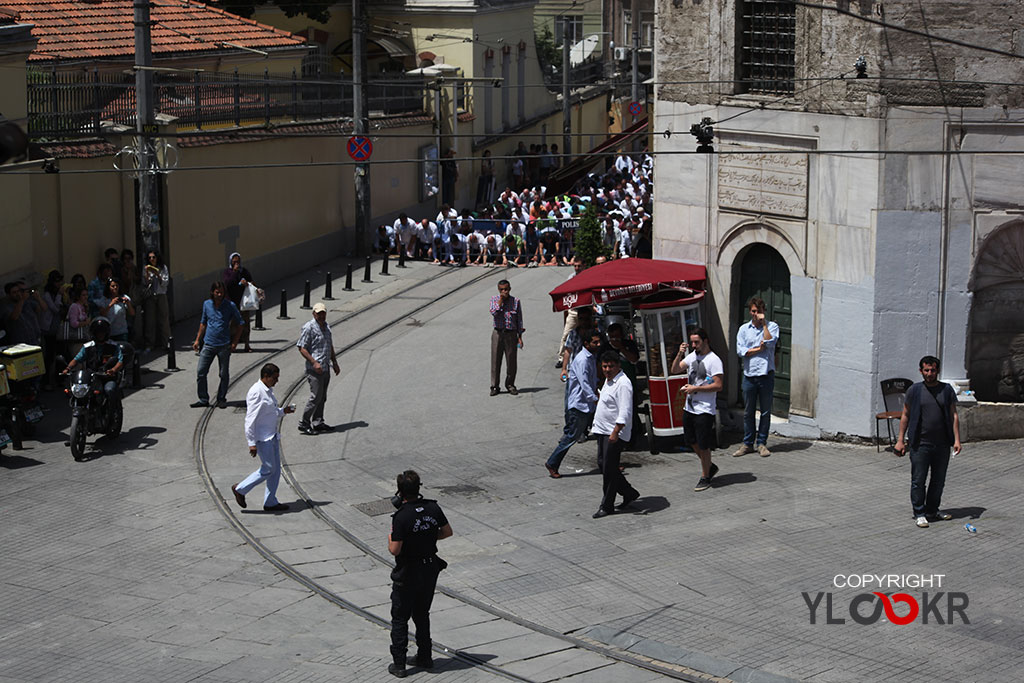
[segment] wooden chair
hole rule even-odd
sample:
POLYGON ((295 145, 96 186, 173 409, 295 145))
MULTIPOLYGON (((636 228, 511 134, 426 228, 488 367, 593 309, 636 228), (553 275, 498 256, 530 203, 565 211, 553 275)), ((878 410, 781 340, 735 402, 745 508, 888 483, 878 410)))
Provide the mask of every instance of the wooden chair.
POLYGON ((885 410, 876 414, 876 452, 880 451, 880 434, 879 423, 884 420, 886 424, 890 447, 894 446, 895 440, 891 421, 901 419, 903 407, 906 392, 913 383, 912 380, 904 378, 892 378, 880 382, 885 410))

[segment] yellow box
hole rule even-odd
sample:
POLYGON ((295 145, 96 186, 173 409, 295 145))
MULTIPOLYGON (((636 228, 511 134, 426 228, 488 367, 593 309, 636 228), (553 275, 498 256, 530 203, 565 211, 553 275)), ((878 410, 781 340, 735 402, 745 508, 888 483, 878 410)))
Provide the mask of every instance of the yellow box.
POLYGON ((0 396, 8 395, 9 391, 9 386, 7 378, 6 366, 0 364, 0 396))
POLYGON ((6 347, 0 354, 0 362, 7 366, 7 376, 10 380, 19 381, 43 375, 45 370, 41 347, 24 344, 6 347))

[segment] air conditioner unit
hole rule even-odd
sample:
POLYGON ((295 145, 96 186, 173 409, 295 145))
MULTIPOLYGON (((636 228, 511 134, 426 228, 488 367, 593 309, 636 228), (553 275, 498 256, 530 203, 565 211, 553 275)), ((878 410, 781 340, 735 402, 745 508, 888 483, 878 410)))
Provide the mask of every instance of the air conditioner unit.
POLYGON ((628 48, 624 47, 615 47, 614 50, 614 59, 617 61, 626 61, 629 57, 629 52, 628 48))

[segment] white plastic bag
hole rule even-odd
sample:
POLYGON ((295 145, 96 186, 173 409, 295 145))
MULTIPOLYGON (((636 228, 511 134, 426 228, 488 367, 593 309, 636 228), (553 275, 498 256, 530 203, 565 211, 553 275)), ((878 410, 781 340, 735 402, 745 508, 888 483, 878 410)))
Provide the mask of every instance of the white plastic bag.
POLYGON ((259 309, 259 299, 257 289, 252 283, 247 284, 242 296, 240 309, 243 311, 255 311, 259 309))

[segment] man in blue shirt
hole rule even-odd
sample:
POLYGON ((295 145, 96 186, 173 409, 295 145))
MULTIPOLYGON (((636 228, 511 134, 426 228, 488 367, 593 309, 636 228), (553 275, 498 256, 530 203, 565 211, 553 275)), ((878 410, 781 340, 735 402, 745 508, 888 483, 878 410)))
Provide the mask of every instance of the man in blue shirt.
POLYGON ((598 398, 597 389, 597 367, 593 355, 600 349, 602 342, 601 334, 594 330, 582 330, 579 335, 583 338, 583 345, 570 364, 568 375, 567 406, 565 412, 565 424, 562 438, 545 464, 551 478, 560 478, 558 467, 573 444, 583 440, 592 417, 598 398))
POLYGON ((766 444, 770 427, 775 371, 775 350, 779 335, 778 324, 765 320, 765 303, 761 298, 753 297, 748 304, 751 320, 739 328, 736 340, 736 351, 742 360, 743 370, 742 391, 745 405, 743 442, 732 456, 737 457, 756 451, 763 457, 772 455, 766 444), (754 413, 758 406, 760 411, 760 424, 755 424, 754 413))
POLYGON ((209 407, 209 399, 207 376, 215 356, 218 360, 220 380, 217 393, 217 406, 222 409, 227 407, 226 395, 229 383, 229 366, 230 354, 235 348, 242 330, 243 321, 236 305, 226 298, 226 290, 223 282, 217 281, 210 285, 210 298, 204 302, 199 328, 192 346, 194 351, 200 351, 197 373, 197 385, 198 401, 192 403, 190 407, 209 407), (201 338, 203 345, 201 352, 199 344, 201 338))

